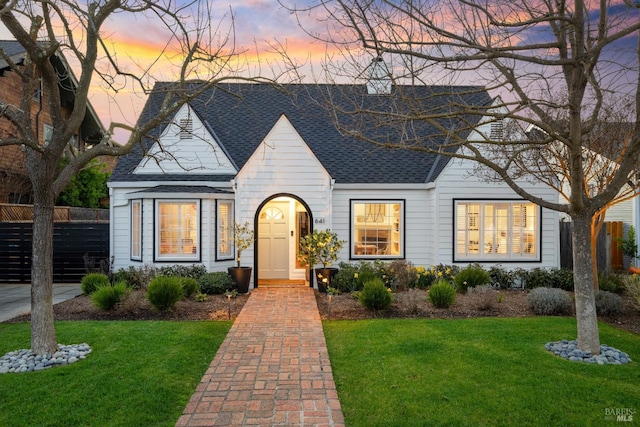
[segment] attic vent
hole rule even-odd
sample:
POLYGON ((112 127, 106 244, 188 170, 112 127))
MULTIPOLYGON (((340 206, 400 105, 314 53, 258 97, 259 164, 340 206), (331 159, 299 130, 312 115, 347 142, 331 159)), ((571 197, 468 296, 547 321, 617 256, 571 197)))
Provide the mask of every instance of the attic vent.
POLYGON ((193 120, 190 118, 184 118, 179 121, 180 132, 179 134, 180 140, 188 139, 192 139, 193 137, 193 120))
POLYGON ((497 119, 497 120, 491 123, 490 134, 490 139, 495 140, 500 140, 504 138, 504 120, 502 119, 497 119))
POLYGON ((367 93, 379 95, 384 94, 391 94, 391 75, 389 67, 380 56, 373 59, 369 67, 369 79, 367 83, 367 93))

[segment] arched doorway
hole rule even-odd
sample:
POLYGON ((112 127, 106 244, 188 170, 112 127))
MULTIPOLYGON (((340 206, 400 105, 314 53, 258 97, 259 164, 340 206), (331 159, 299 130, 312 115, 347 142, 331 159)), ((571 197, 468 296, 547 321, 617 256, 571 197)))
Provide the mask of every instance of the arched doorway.
POLYGON ((264 201, 257 210, 255 220, 256 240, 255 273, 254 282, 259 285, 288 283, 293 284, 304 284, 306 279, 306 268, 299 263, 299 239, 311 231, 311 212, 305 202, 293 195, 287 194, 278 194, 264 201))

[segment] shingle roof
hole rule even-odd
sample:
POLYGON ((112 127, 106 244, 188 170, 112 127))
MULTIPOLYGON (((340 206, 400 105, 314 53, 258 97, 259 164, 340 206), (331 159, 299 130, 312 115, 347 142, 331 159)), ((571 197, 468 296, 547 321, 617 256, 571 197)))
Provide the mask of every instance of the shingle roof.
MULTIPOLYGON (((423 183, 434 180, 447 162, 446 158, 437 159, 437 155, 418 151, 401 149, 383 149, 339 131, 326 104, 337 105, 342 112, 337 115, 341 123, 364 129, 363 133, 379 140, 399 141, 398 123, 388 123, 388 117, 378 120, 366 115, 350 114, 357 106, 376 110, 385 109, 392 112, 402 111, 409 108, 401 99, 400 92, 411 92, 411 97, 427 113, 437 113, 442 116, 436 125, 427 121, 405 122, 402 130, 408 145, 412 144, 411 131, 416 133, 428 144, 443 143, 443 132, 437 128, 455 129, 464 120, 476 121, 480 118, 461 118, 447 113, 453 104, 462 105, 489 106, 491 99, 487 92, 478 87, 462 86, 396 86, 391 96, 367 95, 365 85, 289 85, 243 84, 221 85, 202 95, 190 104, 199 116, 206 121, 235 163, 241 168, 282 115, 286 116, 318 159, 337 183, 423 183)), ((141 160, 142 148, 137 146, 132 153, 121 158, 111 176, 112 181, 214 180, 225 177, 200 175, 134 175, 133 171, 141 160)), ((149 97, 139 120, 144 121, 156 114, 163 100, 167 83, 158 83, 149 97)), ((145 140, 148 149, 152 144, 152 140, 145 140)), ((162 129, 157 129, 155 136, 159 135, 162 129)))
MULTIPOLYGON (((0 48, 4 51, 7 56, 12 57, 25 53, 24 47, 14 40, 0 40, 0 48)), ((6 66, 5 60, 0 60, 0 68, 6 66)))

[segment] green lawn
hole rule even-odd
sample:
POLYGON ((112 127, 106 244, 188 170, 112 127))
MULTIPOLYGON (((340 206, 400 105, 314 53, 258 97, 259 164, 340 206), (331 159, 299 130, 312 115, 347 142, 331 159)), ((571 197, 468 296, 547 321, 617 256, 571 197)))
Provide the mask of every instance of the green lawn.
POLYGON ((324 328, 339 396, 348 426, 587 426, 620 425, 609 417, 608 408, 626 408, 636 412, 632 424, 640 421, 640 337, 601 323, 601 342, 629 353, 634 362, 621 366, 597 366, 565 361, 545 351, 543 346, 546 342, 575 338, 575 318, 537 317, 533 318, 501 319, 493 318, 458 320, 409 320, 325 321, 324 328))
MULTIPOLYGON (((86 359, 70 366, 58 367, 35 373, 9 374, 0 375, 0 426, 174 426, 184 408, 231 326, 231 322, 112 322, 83 321, 79 322, 56 322, 57 341, 64 344, 88 343, 94 351, 86 359)), ((0 355, 17 349, 30 348, 29 323, 17 324, 0 324, 0 355)))

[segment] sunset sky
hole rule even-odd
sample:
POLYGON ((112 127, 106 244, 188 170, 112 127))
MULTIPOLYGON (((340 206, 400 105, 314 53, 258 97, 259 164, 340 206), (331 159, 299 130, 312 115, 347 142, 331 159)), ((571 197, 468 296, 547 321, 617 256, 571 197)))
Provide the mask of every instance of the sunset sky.
MULTIPOLYGON (((280 6, 276 0, 228 0, 212 2, 217 8, 211 11, 184 10, 185 22, 194 22, 195 18, 205 12, 211 19, 211 34, 216 33, 223 37, 232 31, 235 50, 245 52, 248 59, 253 62, 256 58, 256 52, 260 52, 261 74, 271 74, 271 68, 282 69, 281 58, 273 52, 273 45, 282 45, 291 57, 300 64, 306 64, 302 71, 308 81, 315 81, 313 74, 320 75, 319 63, 327 53, 332 54, 331 48, 307 35, 298 25, 298 17, 307 31, 317 34, 324 34, 328 24, 314 16, 303 14, 297 16, 280 6)), ((175 68, 168 62, 155 62, 158 54, 165 46, 171 35, 165 27, 158 24, 158 17, 154 15, 118 13, 104 27, 103 37, 117 55, 119 64, 129 71, 139 74, 141 70, 153 64, 153 79, 174 80, 175 68)), ((105 83, 96 77, 90 96, 91 103, 106 127, 112 122, 123 122, 133 126, 147 98, 139 89, 115 80, 114 85, 118 90, 117 94, 107 93, 105 83)), ((619 47, 633 47, 625 52, 632 52, 637 40, 635 35, 621 43, 619 47)), ((523 42, 528 42, 534 37, 545 37, 544 30, 533 34, 524 34, 523 42)), ((295 4, 299 7, 313 1, 309 0, 285 0, 289 4, 295 4)), ((0 25, 0 38, 9 39, 13 37, 0 25)), ((125 136, 116 134, 116 139, 123 143, 125 136)), ((634 19, 639 19, 639 14, 635 13, 634 19)), ((201 7, 203 2, 194 2, 201 7)), ((613 58, 617 53, 611 51, 613 58)), ((186 3, 181 0, 177 4, 186 3)), ((615 0, 615 4, 623 0, 615 0)), ((230 42, 226 48, 232 47, 230 42)), ((467 84, 474 82, 459 82, 467 84)))
MULTIPOLYGON (((315 42, 300 29, 297 23, 296 16, 278 5, 274 0, 233 0, 224 2, 216 2, 220 7, 211 13, 211 31, 216 31, 224 38, 231 32, 232 41, 225 46, 226 50, 233 44, 237 52, 246 52, 247 59, 254 64, 259 55, 262 65, 261 72, 270 76, 272 68, 282 68, 278 63, 281 59, 273 50, 272 45, 283 45, 289 54, 300 63, 306 63, 324 56, 325 46, 315 42)), ((117 16, 107 27, 109 42, 113 44, 115 51, 120 53, 121 63, 130 63, 130 70, 139 73, 140 69, 155 61, 159 52, 164 48, 170 34, 165 28, 157 24, 157 17, 130 14, 117 16)), ((138 88, 125 87, 115 97, 96 87, 92 94, 91 102, 106 127, 111 121, 122 121, 133 125, 147 98, 138 88)), ((175 66, 155 66, 155 78, 162 80, 172 80, 174 76, 175 66)), ((101 82, 95 81, 96 85, 105 86, 101 82)), ((195 11, 190 16, 194 17, 199 13, 195 11)), ((310 73, 310 68, 306 67, 305 71, 310 73)))

